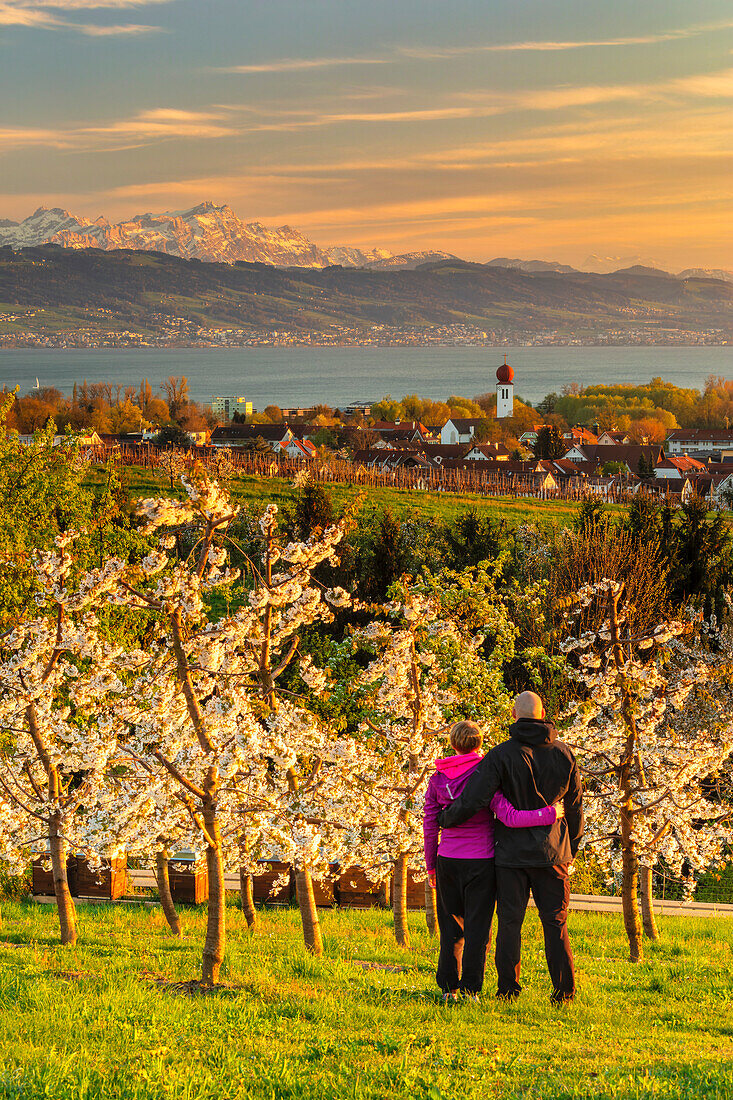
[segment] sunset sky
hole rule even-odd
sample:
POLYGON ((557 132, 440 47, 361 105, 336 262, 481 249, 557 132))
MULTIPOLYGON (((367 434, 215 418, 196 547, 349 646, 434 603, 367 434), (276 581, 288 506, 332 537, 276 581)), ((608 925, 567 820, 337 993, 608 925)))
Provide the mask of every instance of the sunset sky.
POLYGON ((42 204, 115 220, 148 210, 184 209, 205 199, 229 203, 243 219, 296 226, 320 244, 382 245, 394 251, 440 248, 477 261, 505 255, 582 264, 590 254, 640 258, 673 269, 694 266, 733 268, 733 4, 726 0, 471 0, 27 0, 0 0, 0 218, 23 218, 42 204))

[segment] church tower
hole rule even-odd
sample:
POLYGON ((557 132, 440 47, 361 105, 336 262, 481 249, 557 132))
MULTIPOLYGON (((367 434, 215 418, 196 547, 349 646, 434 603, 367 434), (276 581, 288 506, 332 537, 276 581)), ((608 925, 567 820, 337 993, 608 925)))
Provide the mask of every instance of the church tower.
POLYGON ((496 373, 497 381, 496 391, 497 395, 497 408, 496 415, 499 420, 513 415, 513 383, 514 371, 508 363, 506 354, 504 354, 504 363, 498 369, 496 373))

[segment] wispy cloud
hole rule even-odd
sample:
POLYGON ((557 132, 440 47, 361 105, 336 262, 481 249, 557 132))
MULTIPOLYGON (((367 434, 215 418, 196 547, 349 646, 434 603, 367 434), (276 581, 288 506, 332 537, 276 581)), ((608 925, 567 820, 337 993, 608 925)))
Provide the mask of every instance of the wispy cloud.
POLYGON ((154 141, 181 139, 206 139, 230 137, 238 132, 226 122, 223 113, 210 111, 189 111, 170 108, 156 108, 140 112, 129 118, 116 120, 103 125, 52 130, 44 128, 22 127, 0 127, 0 153, 31 147, 42 147, 76 151, 93 149, 100 152, 118 147, 121 139, 126 143, 122 148, 129 148, 154 141))
POLYGON ((18 149, 37 147, 64 149, 70 147, 70 143, 63 133, 57 130, 31 127, 0 127, 0 153, 18 149))
POLYGON ((88 24, 79 28, 82 34, 91 37, 130 36, 135 36, 157 32, 161 32, 163 28, 151 25, 140 24, 104 25, 88 24))
POLYGON ((389 63, 392 59, 388 57, 376 58, 352 57, 322 57, 320 58, 285 58, 262 63, 255 63, 221 68, 216 71, 225 73, 242 74, 275 73, 293 71, 302 71, 335 67, 340 66, 381 65, 389 63))
POLYGON ((158 108, 140 112, 131 118, 116 121, 103 126, 88 127, 72 132, 76 136, 82 139, 85 135, 96 136, 122 136, 135 139, 174 138, 207 138, 228 136, 236 132, 231 126, 222 122, 223 114, 210 111, 192 111, 167 108, 158 108))
POLYGON ((733 67, 728 69, 706 74, 701 74, 678 78, 670 82, 670 88, 687 94, 704 98, 733 98, 733 67))
POLYGON ((567 40, 523 40, 506 43, 475 44, 455 47, 401 47, 397 52, 402 56, 422 60, 437 60, 483 53, 520 52, 556 52, 594 48, 606 48, 642 45, 654 45, 697 37, 714 31, 733 28, 733 19, 694 25, 688 27, 644 35, 611 37, 606 38, 567 40))
POLYGON ((428 107, 342 111, 328 111, 321 107, 303 108, 253 107, 249 104, 226 104, 221 108, 234 114, 240 110, 245 117, 239 133, 278 132, 295 131, 349 124, 368 124, 385 125, 487 118, 515 112, 559 112, 625 103, 653 106, 676 103, 689 107, 696 100, 733 98, 733 68, 716 72, 648 82, 609 84, 563 84, 531 89, 462 91, 449 94, 443 100, 428 107))
POLYGON ((255 74, 306 71, 340 66, 381 65, 393 63, 399 59, 409 59, 417 61, 436 61, 486 53, 519 52, 558 52, 599 48, 614 48, 660 44, 684 40, 723 30, 733 29, 733 18, 642 35, 560 40, 522 40, 505 43, 498 42, 453 46, 401 46, 380 57, 360 57, 356 56, 301 58, 283 58, 220 68, 219 72, 237 74, 255 74))
POLYGON ((119 35, 137 35, 160 31, 161 27, 145 24, 128 24, 112 25, 100 23, 79 22, 65 17, 63 13, 70 15, 100 11, 120 11, 140 8, 152 4, 168 3, 173 0, 0 0, 0 26, 59 31, 70 31, 93 37, 105 37, 119 35))

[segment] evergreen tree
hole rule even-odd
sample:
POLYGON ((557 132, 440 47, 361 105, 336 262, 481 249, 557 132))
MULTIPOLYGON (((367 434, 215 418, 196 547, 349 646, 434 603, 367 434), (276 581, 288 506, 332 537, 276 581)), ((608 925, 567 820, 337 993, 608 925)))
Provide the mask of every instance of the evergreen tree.
POLYGON ((653 476, 654 472, 654 466, 651 457, 648 457, 642 452, 640 456, 637 469, 639 477, 643 480, 647 479, 653 476))
POLYGON ((660 536, 662 526, 661 517, 661 510, 657 502, 645 493, 638 492, 626 510, 623 526, 635 537, 650 541, 657 540, 660 536))
POLYGON ((389 509, 384 509, 378 518, 365 553, 361 556, 359 590, 370 599, 383 600, 392 584, 402 576, 408 563, 408 550, 401 524, 389 509))
POLYGON ((489 515, 480 515, 475 507, 471 507, 459 515, 455 520, 444 525, 443 536, 446 546, 445 559, 450 568, 458 570, 477 565, 481 562, 494 560, 500 552, 503 538, 506 534, 506 521, 493 521, 489 515))
POLYGON ((551 459, 559 459, 566 453, 567 447, 557 426, 553 425, 546 425, 539 429, 534 451, 536 458, 551 459))
POLYGON ((301 487, 289 517, 290 523, 295 534, 302 539, 308 538, 315 530, 323 530, 334 522, 334 511, 331 495, 322 484, 309 480, 301 487))
POLYGON ((608 525, 609 519, 607 511, 602 500, 595 496, 588 496, 581 503, 574 521, 575 530, 588 533, 593 532, 608 525))
POLYGON ((729 527, 721 513, 709 515, 706 502, 698 497, 694 497, 679 509, 678 518, 672 530, 672 536, 666 548, 669 562, 672 599, 677 605, 694 598, 703 604, 707 613, 722 606, 722 591, 730 582, 733 563, 733 544, 729 527))

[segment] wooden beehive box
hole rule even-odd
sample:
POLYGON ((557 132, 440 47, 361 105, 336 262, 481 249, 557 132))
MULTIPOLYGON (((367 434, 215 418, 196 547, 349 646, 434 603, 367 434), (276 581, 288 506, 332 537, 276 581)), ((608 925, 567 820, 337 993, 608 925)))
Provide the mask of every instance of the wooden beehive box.
POLYGON ((103 861, 102 867, 97 871, 92 870, 84 857, 78 855, 75 860, 75 871, 73 877, 73 887, 70 881, 71 893, 78 897, 101 898, 109 900, 116 900, 125 894, 127 886, 127 860, 125 856, 110 860, 103 861))
POLYGON ((288 864, 275 861, 259 861, 260 872, 253 876, 253 894, 255 902, 261 902, 273 904, 289 904, 294 896, 294 878, 292 870, 288 864), (287 870, 288 877, 284 884, 271 894, 273 883, 287 870))
POLYGON ((408 869, 407 878, 407 908, 414 910, 425 909, 425 880, 415 881, 415 877, 421 873, 414 869, 408 869))
POLYGON ((169 866, 169 883, 173 901, 191 904, 200 904, 208 900, 208 874, 205 861, 196 862, 194 859, 174 856, 171 860, 169 866))
POLYGON ((334 891, 334 884, 330 881, 318 881, 313 879, 312 884, 315 902, 317 907, 326 908, 330 908, 336 905, 336 899, 334 891))
MULTIPOLYGON (((34 896, 53 896, 55 893, 52 869, 44 870, 41 859, 37 859, 32 862, 32 892, 34 896)), ((72 886, 76 864, 74 857, 67 859, 67 877, 72 895, 74 891, 72 886)))
POLYGON ((389 882, 378 884, 371 882, 360 868, 356 867, 344 869, 334 883, 334 892, 339 906, 353 908, 383 908, 389 905, 389 882))

